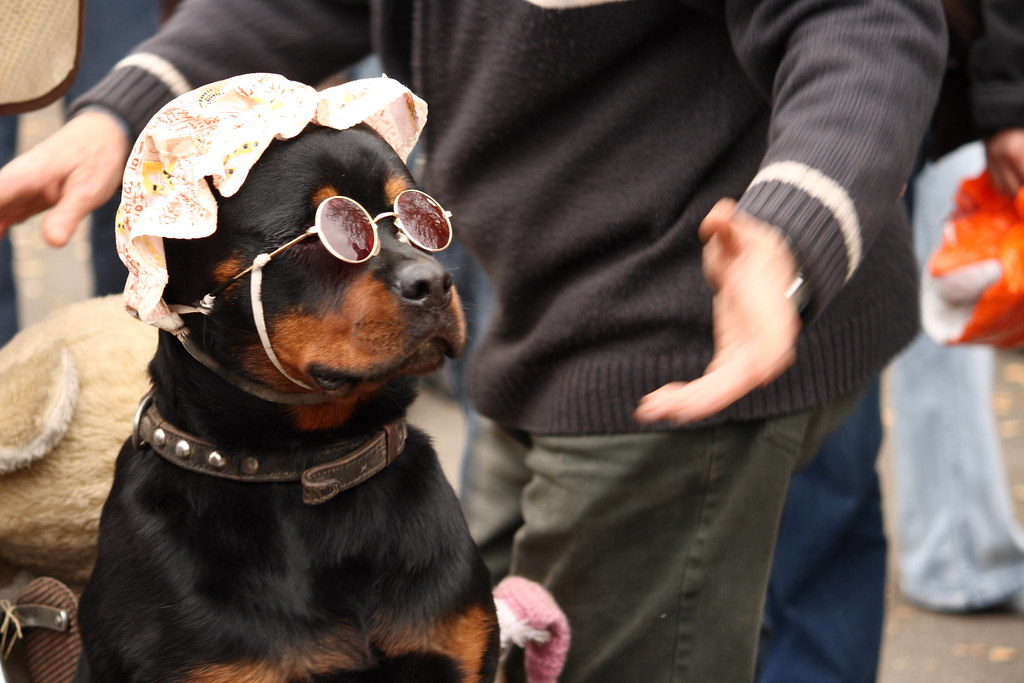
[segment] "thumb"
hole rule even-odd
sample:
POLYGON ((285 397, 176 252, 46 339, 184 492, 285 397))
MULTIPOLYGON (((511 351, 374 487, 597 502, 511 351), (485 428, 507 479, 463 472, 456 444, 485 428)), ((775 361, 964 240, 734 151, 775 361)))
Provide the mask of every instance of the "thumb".
POLYGON ((88 201, 81 195, 72 191, 67 191, 58 202, 43 218, 41 230, 46 242, 52 246, 57 247, 64 246, 68 242, 80 223, 89 215, 93 204, 88 201))
POLYGON ((725 198, 718 201, 712 208, 701 223, 699 230, 699 238, 706 243, 714 237, 720 238, 724 243, 729 244, 732 236, 731 223, 737 212, 737 204, 735 200, 729 198, 725 198))

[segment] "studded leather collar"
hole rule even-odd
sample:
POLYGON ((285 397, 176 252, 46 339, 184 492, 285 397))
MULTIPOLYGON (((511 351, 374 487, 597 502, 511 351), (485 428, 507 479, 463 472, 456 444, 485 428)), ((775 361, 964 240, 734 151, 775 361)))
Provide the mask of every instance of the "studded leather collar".
POLYGON ((198 473, 240 482, 257 483, 301 482, 303 502, 310 505, 320 504, 365 481, 392 463, 404 449, 407 435, 407 425, 404 418, 388 424, 370 438, 344 440, 321 450, 322 458, 327 461, 303 470, 278 465, 273 466, 253 456, 236 456, 219 450, 212 444, 168 423, 153 405, 151 394, 140 401, 133 430, 133 442, 137 448, 147 445, 166 460, 182 468, 198 473))

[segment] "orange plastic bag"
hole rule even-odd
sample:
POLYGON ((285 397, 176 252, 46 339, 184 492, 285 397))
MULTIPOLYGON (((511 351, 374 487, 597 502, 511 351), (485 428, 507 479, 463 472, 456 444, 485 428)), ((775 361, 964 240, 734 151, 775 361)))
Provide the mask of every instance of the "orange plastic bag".
POLYGON ((956 199, 956 209, 944 229, 941 243, 929 260, 923 286, 924 325, 927 332, 941 344, 980 343, 1003 347, 1024 346, 1024 189, 1013 199, 1000 193, 993 187, 987 171, 979 176, 963 181, 956 199))

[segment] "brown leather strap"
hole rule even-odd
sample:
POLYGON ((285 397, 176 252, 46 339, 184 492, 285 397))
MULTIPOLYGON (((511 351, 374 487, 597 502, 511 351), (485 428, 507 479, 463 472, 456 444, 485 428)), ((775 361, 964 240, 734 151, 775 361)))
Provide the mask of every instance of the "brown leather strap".
POLYGON ((266 461, 252 455, 237 455, 220 451, 214 445, 167 422, 157 410, 147 395, 140 406, 134 437, 137 447, 147 445, 166 460, 188 471, 245 483, 301 482, 303 487, 303 501, 309 505, 321 504, 343 491, 362 483, 392 463, 405 447, 407 427, 404 418, 386 425, 369 439, 347 439, 321 450, 316 459, 330 460, 304 470, 266 461))
POLYGON ((346 457, 327 463, 309 468, 302 473, 303 501, 310 505, 319 504, 333 497, 342 491, 360 484, 391 464, 404 448, 407 432, 406 422, 402 420, 398 422, 387 424, 377 436, 346 457))

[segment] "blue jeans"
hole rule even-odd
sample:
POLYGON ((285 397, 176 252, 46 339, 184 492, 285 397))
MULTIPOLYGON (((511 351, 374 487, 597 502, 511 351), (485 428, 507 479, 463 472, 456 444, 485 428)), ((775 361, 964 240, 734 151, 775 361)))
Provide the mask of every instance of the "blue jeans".
POLYGON ((787 496, 768 588, 762 648, 759 657, 758 683, 865 683, 876 680, 884 617, 884 596, 887 542, 884 534, 879 482, 874 463, 882 442, 878 380, 873 382, 853 413, 822 445, 812 462, 793 478, 787 496))
MULTIPOLYGON (((894 414, 892 437, 901 590, 907 598, 925 608, 947 611, 967 611, 999 604, 1024 591, 1024 532, 1015 519, 992 404, 995 350, 983 345, 939 346, 923 334, 891 365, 889 398, 894 414)), ((926 165, 915 181, 914 237, 919 260, 923 265, 939 242, 943 224, 953 208, 953 198, 961 180, 976 175, 985 165, 982 145, 977 143, 961 148, 933 164, 926 165)))
MULTIPOLYGON (((69 102, 94 85, 133 47, 156 31, 160 7, 158 0, 89 0, 86 5, 82 53, 78 72, 66 96, 69 102)), ((115 251, 114 222, 120 199, 119 192, 92 214, 92 228, 90 232, 94 294, 100 295, 121 292, 128 274, 115 251)), ((17 300, 12 264, 12 252, 9 237, 0 238, 0 346, 7 342, 18 330, 17 300)), ((18 130, 18 118, 14 116, 0 117, 0 164, 6 164, 15 155, 18 130)))
MULTIPOLYGON (((13 337, 18 328, 18 313, 16 289, 12 265, 13 261, 13 252, 9 232, 0 237, 0 347, 13 337)), ((0 165, 5 164, 14 156, 17 134, 16 117, 0 117, 0 165)))

